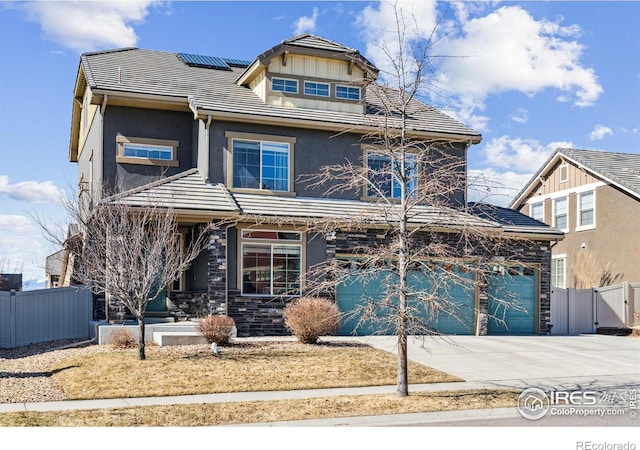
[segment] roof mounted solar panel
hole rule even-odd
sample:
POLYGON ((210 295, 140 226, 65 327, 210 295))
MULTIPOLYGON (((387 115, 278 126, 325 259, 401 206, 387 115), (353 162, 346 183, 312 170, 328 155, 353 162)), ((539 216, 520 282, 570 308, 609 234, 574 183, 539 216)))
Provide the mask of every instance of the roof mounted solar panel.
POLYGON ((184 53, 178 53, 178 57, 186 64, 193 67, 209 68, 213 69, 224 70, 230 71, 231 69, 227 63, 222 58, 216 57, 207 56, 184 53))
POLYGON ((222 58, 229 66, 233 67, 244 68, 248 67, 251 63, 251 61, 238 59, 226 58, 222 58))

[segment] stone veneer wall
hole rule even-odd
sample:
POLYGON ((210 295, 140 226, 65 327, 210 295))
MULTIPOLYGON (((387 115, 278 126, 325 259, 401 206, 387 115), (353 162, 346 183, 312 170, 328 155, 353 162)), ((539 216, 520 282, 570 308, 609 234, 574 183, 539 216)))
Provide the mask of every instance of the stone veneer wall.
MULTIPOLYGON (((209 240, 209 259, 208 263, 209 283, 209 313, 214 314, 227 314, 235 320, 239 337, 256 336, 282 336, 291 334, 284 324, 283 312, 288 300, 279 298, 242 297, 239 291, 227 291, 227 259, 227 240, 226 229, 220 228, 211 232, 209 240)), ((495 254, 469 254, 465 256, 477 257, 484 261, 511 261, 537 265, 539 272, 539 334, 550 334, 550 275, 551 253, 549 241, 512 241, 495 254)), ((336 253, 352 254, 354 248, 365 246, 372 248, 389 242, 385 231, 375 230, 364 230, 356 232, 338 232, 334 235, 326 237, 326 249, 327 259, 335 259, 336 253)), ((482 279, 479 283, 479 325, 481 335, 487 334, 488 301, 487 284, 482 279)), ((447 241, 452 245, 458 245, 454 235, 447 241)), ((424 233, 421 238, 427 240, 430 236, 424 233)), ((463 255, 462 248, 459 255, 463 255)))
POLYGON ((227 314, 227 228, 222 226, 212 229, 209 234, 208 257, 208 284, 209 314, 227 314))

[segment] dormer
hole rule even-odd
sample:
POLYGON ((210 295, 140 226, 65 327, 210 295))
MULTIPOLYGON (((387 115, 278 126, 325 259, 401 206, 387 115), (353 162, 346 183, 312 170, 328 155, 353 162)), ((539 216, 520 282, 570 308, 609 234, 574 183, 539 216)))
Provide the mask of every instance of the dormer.
POLYGON ((376 80, 379 70, 356 50, 326 39, 307 34, 303 34, 289 39, 259 55, 256 59, 237 80, 237 84, 250 88, 264 103, 275 106, 357 113, 365 113, 366 85, 376 80))

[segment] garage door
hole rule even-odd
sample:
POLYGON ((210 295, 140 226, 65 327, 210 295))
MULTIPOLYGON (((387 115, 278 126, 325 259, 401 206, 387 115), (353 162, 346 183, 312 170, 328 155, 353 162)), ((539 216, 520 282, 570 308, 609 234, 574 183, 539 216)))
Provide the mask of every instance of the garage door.
POLYGON ((488 303, 488 334, 535 334, 536 330, 535 322, 536 316, 537 270, 529 267, 517 266, 510 266, 490 274, 488 278, 488 292, 489 296, 488 303))
MULTIPOLYGON (((439 283, 438 290, 439 295, 447 298, 450 303, 445 309, 432 318, 432 311, 423 303, 414 298, 409 300, 409 306, 414 316, 431 329, 443 334, 475 334, 475 292, 472 273, 463 273, 453 269, 463 282, 454 284, 452 281, 442 282, 449 277, 432 274, 433 280, 420 271, 409 272, 408 281, 410 289, 420 292, 430 292, 434 283, 439 283)), ((387 286, 397 283, 395 275, 386 270, 382 270, 373 275, 367 274, 366 278, 355 270, 353 274, 338 285, 336 295, 338 306, 343 315, 338 331, 338 335, 352 335, 395 334, 395 328, 392 322, 385 320, 375 322, 362 320, 362 316, 352 313, 360 308, 368 308, 375 311, 377 317, 389 317, 391 312, 380 307, 380 301, 385 298, 387 286)))

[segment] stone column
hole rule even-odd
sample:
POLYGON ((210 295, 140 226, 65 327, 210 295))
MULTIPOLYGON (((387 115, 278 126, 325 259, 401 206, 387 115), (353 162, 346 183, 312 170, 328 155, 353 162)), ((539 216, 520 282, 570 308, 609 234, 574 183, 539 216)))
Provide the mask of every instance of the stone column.
POLYGON ((208 257, 208 282, 209 314, 222 314, 227 315, 227 226, 219 226, 212 229, 209 234, 208 257))

